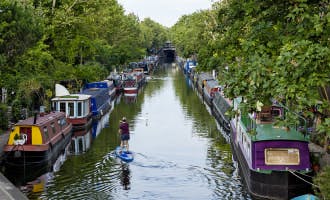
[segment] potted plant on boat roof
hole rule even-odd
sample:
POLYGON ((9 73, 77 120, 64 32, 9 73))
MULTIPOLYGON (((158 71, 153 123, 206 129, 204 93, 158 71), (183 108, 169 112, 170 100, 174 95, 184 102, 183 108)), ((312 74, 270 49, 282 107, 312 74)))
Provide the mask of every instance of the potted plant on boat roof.
POLYGON ((290 127, 293 127, 298 124, 297 123, 299 120, 299 116, 297 114, 290 112, 285 112, 285 116, 277 118, 276 119, 275 124, 274 122, 274 127, 279 127, 287 131, 290 131, 290 127))
POLYGON ((14 144, 17 145, 23 145, 25 142, 25 140, 22 134, 16 133, 14 137, 14 144))

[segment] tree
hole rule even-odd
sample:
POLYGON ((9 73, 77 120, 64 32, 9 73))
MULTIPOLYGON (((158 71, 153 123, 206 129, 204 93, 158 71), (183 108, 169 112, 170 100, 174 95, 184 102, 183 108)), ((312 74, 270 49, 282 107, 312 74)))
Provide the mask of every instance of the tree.
POLYGON ((152 54, 156 54, 157 49, 160 49, 168 39, 169 35, 168 28, 167 28, 156 22, 155 22, 149 18, 145 18, 140 24, 141 33, 142 37, 142 43, 144 47, 148 50, 150 51, 146 53, 152 54))

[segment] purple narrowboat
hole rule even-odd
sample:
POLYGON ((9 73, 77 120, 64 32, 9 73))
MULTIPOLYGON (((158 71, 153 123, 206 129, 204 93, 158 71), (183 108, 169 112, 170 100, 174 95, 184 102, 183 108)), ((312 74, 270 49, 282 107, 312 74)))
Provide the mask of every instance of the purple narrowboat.
POLYGON ((253 113, 245 113, 240 108, 241 98, 236 98, 233 102, 233 108, 236 114, 231 120, 231 144, 234 157, 238 163, 249 192, 253 197, 265 199, 289 199, 312 190, 310 185, 312 172, 311 168, 309 148, 308 149, 309 138, 295 128, 291 128, 275 127, 274 122, 276 117, 283 117, 285 109, 279 105, 265 106, 260 106, 260 111, 253 113))

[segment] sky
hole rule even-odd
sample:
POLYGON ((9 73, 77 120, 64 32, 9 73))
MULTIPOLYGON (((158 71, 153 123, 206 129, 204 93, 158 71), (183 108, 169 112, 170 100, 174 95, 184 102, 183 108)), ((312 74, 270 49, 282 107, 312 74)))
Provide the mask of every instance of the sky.
POLYGON ((118 0, 118 3, 122 5, 127 13, 133 13, 138 16, 141 21, 148 17, 154 21, 159 23, 167 27, 171 27, 178 21, 181 16, 193 13, 194 12, 211 8, 212 0, 118 0))

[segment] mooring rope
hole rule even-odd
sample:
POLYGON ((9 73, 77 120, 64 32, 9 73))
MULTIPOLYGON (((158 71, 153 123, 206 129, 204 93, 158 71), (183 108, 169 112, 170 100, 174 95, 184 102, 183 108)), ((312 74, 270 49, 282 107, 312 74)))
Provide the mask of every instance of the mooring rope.
POLYGON ((315 185, 315 184, 308 181, 302 178, 296 174, 295 175, 295 171, 288 170, 288 171, 298 178, 307 183, 317 188, 321 188, 317 185, 315 185))
POLYGON ((294 172, 307 177, 312 178, 314 177, 300 172, 298 171, 292 171, 294 172))

